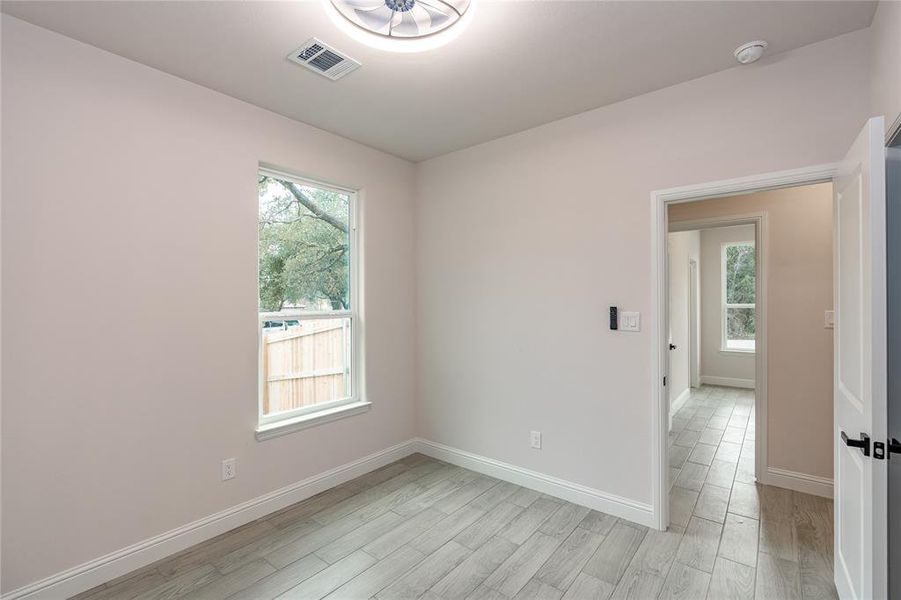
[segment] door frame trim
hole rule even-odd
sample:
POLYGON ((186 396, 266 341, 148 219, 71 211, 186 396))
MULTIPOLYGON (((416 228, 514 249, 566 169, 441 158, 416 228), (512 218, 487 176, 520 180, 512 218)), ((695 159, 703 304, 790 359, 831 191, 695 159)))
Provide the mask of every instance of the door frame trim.
POLYGON ((689 377, 689 388, 699 387, 701 383, 700 366, 700 304, 699 300, 700 292, 700 281, 698 260, 689 259, 689 324, 688 347, 689 377))
MULTIPOLYGON (((667 235, 669 231, 667 209, 670 204, 706 200, 832 181, 839 168, 837 162, 783 171, 765 173, 736 178, 652 191, 650 195, 651 209, 651 313, 655 319, 655 326, 651 328, 651 377, 652 471, 651 475, 652 505, 655 529, 666 530, 669 521, 668 482, 669 475, 667 440, 668 436, 669 410, 666 390, 663 385, 666 365, 666 347, 668 324, 667 303, 667 235)), ((758 408, 756 416, 758 424, 766 407, 762 411, 758 408)), ((713 219, 719 221, 729 220, 725 217, 713 219)), ((761 447, 760 435, 756 447, 761 447)), ((756 377, 760 386, 760 374, 756 377)), ((761 459, 758 452, 757 461, 761 459)))

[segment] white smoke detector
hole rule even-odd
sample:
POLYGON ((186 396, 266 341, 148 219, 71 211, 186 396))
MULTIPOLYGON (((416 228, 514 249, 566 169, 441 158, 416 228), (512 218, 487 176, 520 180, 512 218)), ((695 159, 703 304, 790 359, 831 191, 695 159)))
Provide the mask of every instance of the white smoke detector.
POLYGON ((766 41, 758 40, 741 45, 734 51, 734 55, 737 61, 741 64, 749 64, 755 62, 761 58, 768 45, 766 41))

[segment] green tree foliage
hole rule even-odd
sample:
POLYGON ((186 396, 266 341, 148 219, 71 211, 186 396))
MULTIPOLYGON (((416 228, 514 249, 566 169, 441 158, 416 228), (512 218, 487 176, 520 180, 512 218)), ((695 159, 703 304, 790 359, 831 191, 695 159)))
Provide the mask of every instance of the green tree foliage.
MULTIPOLYGON (((735 245, 726 247, 726 304, 755 304, 756 290, 756 253, 753 245, 735 245)), ((728 308, 727 313, 727 339, 754 339, 756 331, 754 308, 728 308)))
POLYGON ((259 181, 259 270, 260 310, 265 311, 278 311, 288 307, 349 309, 348 281, 349 269, 349 197, 341 193, 305 186, 261 175, 259 181))
POLYGON ((756 282, 756 258, 754 245, 733 245, 726 248, 726 273, 727 303, 734 304, 755 304, 756 282))

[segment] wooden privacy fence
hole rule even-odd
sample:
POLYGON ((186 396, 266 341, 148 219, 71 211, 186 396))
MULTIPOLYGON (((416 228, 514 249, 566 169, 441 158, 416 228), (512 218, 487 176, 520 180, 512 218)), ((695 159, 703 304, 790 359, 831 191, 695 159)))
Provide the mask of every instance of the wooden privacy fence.
POLYGON ((265 383, 263 391, 263 414, 269 414, 343 398, 348 395, 349 354, 349 323, 345 318, 323 321, 301 321, 300 326, 281 330, 263 332, 262 370, 265 375, 265 383))

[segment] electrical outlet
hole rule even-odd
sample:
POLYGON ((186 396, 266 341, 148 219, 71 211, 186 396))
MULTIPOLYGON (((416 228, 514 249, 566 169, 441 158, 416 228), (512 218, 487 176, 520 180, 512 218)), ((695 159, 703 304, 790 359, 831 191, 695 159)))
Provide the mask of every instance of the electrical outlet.
POLYGON ((541 449, 541 432, 537 431, 531 431, 530 438, 531 447, 535 449, 541 449))
POLYGON ((222 481, 233 479, 236 475, 236 458, 230 458, 222 461, 221 468, 221 473, 222 481))

